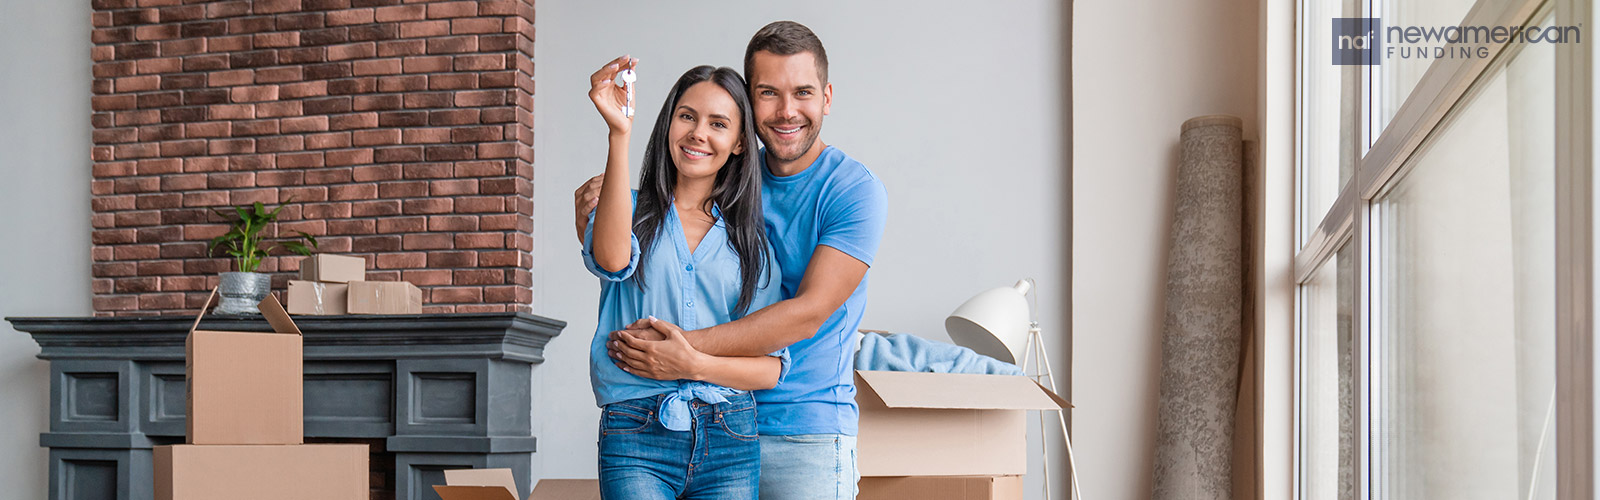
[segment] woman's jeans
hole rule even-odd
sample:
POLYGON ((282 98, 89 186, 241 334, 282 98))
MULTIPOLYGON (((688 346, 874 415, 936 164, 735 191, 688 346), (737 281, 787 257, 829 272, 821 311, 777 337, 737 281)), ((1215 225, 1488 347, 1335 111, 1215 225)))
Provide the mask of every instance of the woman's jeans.
POLYGON ((599 479, 603 499, 618 500, 723 499, 756 499, 758 495, 761 450, 758 442, 755 401, 750 393, 727 396, 727 403, 713 404, 690 401, 693 423, 690 431, 671 431, 662 426, 657 414, 662 395, 613 403, 603 408, 600 426, 599 459, 599 479))

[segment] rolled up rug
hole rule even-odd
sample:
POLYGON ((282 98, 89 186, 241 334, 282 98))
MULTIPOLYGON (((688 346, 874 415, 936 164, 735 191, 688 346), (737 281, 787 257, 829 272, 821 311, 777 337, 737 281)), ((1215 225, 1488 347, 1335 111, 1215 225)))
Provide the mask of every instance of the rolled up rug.
POLYGON ((1242 327, 1243 256, 1242 233, 1243 187, 1242 119, 1233 116, 1215 115, 1192 118, 1182 125, 1181 156, 1177 174, 1168 269, 1153 500, 1231 499, 1232 448, 1242 327))

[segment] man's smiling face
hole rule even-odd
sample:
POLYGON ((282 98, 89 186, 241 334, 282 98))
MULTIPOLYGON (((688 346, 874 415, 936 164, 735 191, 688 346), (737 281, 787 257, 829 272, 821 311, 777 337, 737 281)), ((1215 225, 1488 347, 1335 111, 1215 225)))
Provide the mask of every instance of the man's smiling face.
POLYGON ((819 136, 823 118, 830 111, 832 91, 831 85, 823 81, 813 54, 806 51, 786 56, 760 50, 753 55, 749 79, 757 133, 767 147, 767 154, 779 163, 789 163, 820 154, 822 147, 819 136))

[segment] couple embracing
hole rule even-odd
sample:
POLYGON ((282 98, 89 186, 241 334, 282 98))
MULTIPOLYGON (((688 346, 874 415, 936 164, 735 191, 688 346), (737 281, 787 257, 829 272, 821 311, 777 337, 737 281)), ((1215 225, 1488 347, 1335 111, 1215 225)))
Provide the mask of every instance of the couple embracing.
POLYGON ((887 209, 885 188, 863 165, 822 142, 819 131, 832 99, 826 53, 817 37, 804 25, 780 20, 757 31, 745 51, 743 78, 735 69, 702 66, 690 69, 675 82, 650 132, 637 193, 629 190, 628 145, 634 125, 626 92, 612 81, 639 62, 624 55, 592 75, 590 97, 609 127, 609 151, 604 173, 577 189, 575 205, 585 264, 601 281, 598 330, 591 347, 591 380, 601 412, 599 474, 603 499, 757 499, 809 499, 852 499, 855 493, 857 409, 852 368, 854 338, 866 301, 867 273, 882 236, 887 209))

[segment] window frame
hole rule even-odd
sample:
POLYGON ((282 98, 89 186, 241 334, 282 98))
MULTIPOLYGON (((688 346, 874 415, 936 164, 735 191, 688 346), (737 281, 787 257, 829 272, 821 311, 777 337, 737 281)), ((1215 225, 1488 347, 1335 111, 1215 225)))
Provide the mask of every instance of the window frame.
MULTIPOLYGON (((1304 144, 1308 50, 1328 50, 1325 40, 1306 40, 1309 9, 1302 0, 1296 10, 1295 131, 1295 251, 1292 260, 1295 286, 1293 352, 1293 497, 1304 498, 1304 310, 1303 287, 1322 265, 1330 265, 1344 243, 1356 246, 1356 305, 1353 318, 1357 397, 1357 489, 1362 498, 1381 498, 1386 481, 1374 449, 1384 439, 1374 434, 1374 422, 1382 410, 1374 396, 1382 376, 1380 323, 1372 320, 1381 301, 1378 211, 1374 203, 1410 170, 1419 147, 1443 130, 1452 111, 1469 102, 1476 85, 1506 65, 1512 43, 1488 44, 1488 57, 1434 60, 1383 130, 1378 130, 1381 94, 1375 91, 1383 72, 1381 65, 1362 66, 1357 93, 1359 114, 1340 126, 1355 127, 1355 171, 1330 207, 1317 219, 1307 219, 1304 144), (1309 233, 1300 226, 1308 220, 1320 221, 1309 233)), ((1595 263, 1600 257, 1594 226, 1600 215, 1594 200, 1600 181, 1595 175, 1594 145, 1600 135, 1593 111, 1593 96, 1599 68, 1590 42, 1556 44, 1556 348, 1556 389, 1558 393, 1556 419, 1558 499, 1594 499, 1596 468, 1594 437, 1598 415, 1594 410, 1596 382, 1594 328, 1597 315, 1595 263)), ((1553 12, 1556 25, 1596 26, 1594 6, 1585 0, 1477 0, 1465 16, 1461 25, 1525 25, 1553 12)), ((1358 0, 1365 17, 1381 17, 1385 0, 1358 0)))

